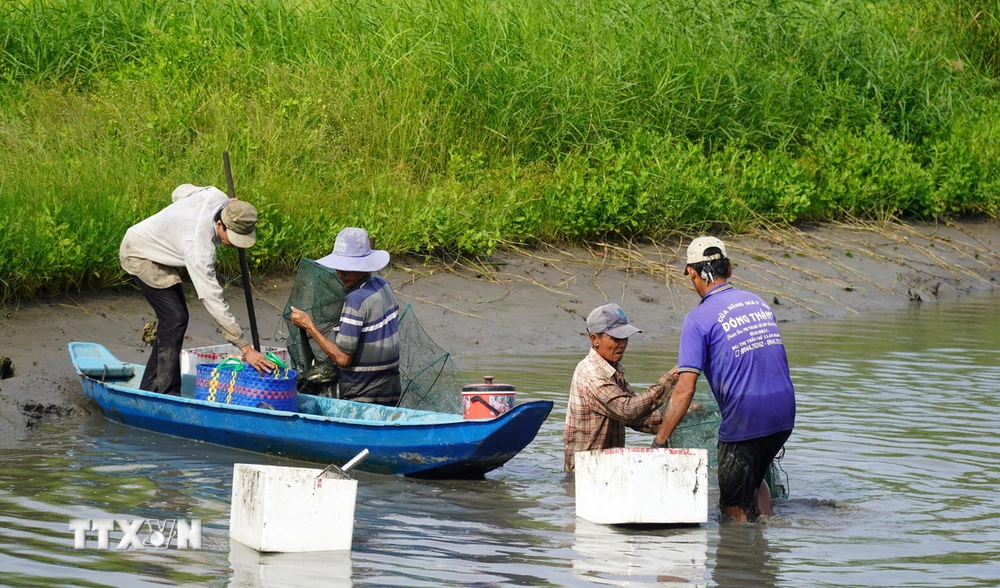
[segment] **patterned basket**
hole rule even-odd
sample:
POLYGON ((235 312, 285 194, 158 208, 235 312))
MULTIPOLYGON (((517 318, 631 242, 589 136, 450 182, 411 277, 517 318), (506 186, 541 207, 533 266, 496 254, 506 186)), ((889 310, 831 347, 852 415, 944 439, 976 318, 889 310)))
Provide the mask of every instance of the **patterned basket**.
POLYGON ((270 374, 260 374, 253 368, 241 370, 236 379, 235 388, 231 402, 232 404, 287 411, 298 412, 297 387, 296 382, 297 372, 293 369, 279 366, 270 374))
POLYGON ((230 358, 219 364, 199 364, 197 368, 196 385, 194 395, 194 399, 214 402, 231 403, 236 390, 238 376, 243 368, 242 361, 236 358, 230 358))

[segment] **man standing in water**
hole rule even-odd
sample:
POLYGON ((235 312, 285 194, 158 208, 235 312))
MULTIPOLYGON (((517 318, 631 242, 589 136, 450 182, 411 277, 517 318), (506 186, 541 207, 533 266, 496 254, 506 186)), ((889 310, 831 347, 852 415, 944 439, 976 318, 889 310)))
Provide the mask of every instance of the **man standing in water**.
POLYGON ((698 237, 688 246, 685 271, 702 300, 685 318, 681 335, 678 365, 678 383, 670 400, 661 426, 652 447, 663 447, 687 410, 693 396, 698 375, 704 372, 723 415, 718 441, 720 502, 722 513, 738 521, 753 522, 759 514, 772 515, 770 492, 764 479, 766 472, 794 428, 795 398, 785 349, 771 309, 763 300, 754 294, 736 289, 728 283, 732 268, 722 241, 713 237, 698 237))
POLYGON ((246 361, 259 371, 271 371, 275 366, 249 344, 223 297, 223 290, 215 275, 216 248, 220 245, 247 248, 254 244, 257 212, 249 203, 233 199, 214 187, 199 187, 184 183, 173 191, 171 205, 128 229, 120 247, 120 264, 138 286, 153 309, 158 321, 157 332, 140 386, 144 390, 179 396, 181 390, 180 354, 189 317, 179 269, 186 268, 199 297, 218 324, 227 340, 239 349, 246 361))
POLYGON ((657 409, 667 401, 677 380, 674 372, 663 374, 658 381, 643 392, 634 393, 624 377, 624 369, 620 364, 631 336, 641 331, 629 323, 623 310, 617 304, 608 304, 592 310, 587 319, 590 347, 588 355, 578 364, 572 379, 564 435, 564 471, 574 472, 576 452, 625 447, 625 426, 647 433, 655 432, 661 423, 663 412, 657 409))

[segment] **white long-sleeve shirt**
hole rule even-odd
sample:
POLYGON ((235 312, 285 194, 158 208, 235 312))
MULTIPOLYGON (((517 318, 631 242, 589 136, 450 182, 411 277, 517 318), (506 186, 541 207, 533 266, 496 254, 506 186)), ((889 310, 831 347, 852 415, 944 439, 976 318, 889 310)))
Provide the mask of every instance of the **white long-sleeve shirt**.
POLYGON ((221 243, 216 233, 214 221, 215 214, 229 202, 228 196, 215 187, 199 187, 184 183, 173 191, 171 204, 159 212, 128 229, 120 247, 120 260, 123 269, 153 288, 168 288, 181 282, 178 268, 186 268, 199 298, 219 325, 226 339, 238 347, 247 345, 244 334, 224 299, 223 290, 215 274, 216 249, 221 243))

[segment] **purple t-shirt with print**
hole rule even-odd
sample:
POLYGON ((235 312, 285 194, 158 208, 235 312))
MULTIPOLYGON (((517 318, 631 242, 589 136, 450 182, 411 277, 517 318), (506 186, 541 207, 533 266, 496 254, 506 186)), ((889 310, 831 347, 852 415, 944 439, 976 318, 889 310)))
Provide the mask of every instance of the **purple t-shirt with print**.
POLYGON ((795 400, 786 353, 773 313, 768 305, 757 296, 725 284, 713 288, 703 299, 700 305, 686 316, 681 336, 678 365, 680 372, 704 373, 723 414, 718 440, 725 442, 738 442, 793 429, 795 414, 795 400))

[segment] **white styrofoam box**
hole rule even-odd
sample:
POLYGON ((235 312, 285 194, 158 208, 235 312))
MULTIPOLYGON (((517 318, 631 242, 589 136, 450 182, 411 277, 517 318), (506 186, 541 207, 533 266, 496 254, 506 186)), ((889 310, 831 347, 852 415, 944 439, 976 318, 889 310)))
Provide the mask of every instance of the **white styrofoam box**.
POLYGON ((357 480, 336 478, 334 472, 325 472, 321 478, 315 477, 323 470, 236 463, 234 467, 230 525, 230 538, 262 552, 294 552, 351 550, 357 487, 357 480))
POLYGON ((229 561, 232 575, 227 585, 231 588, 300 588, 306 586, 321 586, 325 588, 351 588, 353 584, 352 577, 353 573, 352 556, 350 551, 328 552, 277 553, 262 553, 235 541, 230 541, 229 561))
POLYGON ((576 508, 577 516, 596 523, 607 524, 642 524, 707 523, 708 455, 706 449, 617 448, 577 453, 575 470, 576 508))
MULTIPOLYGON (((208 363, 219 363, 231 356, 242 357, 239 349, 232 344, 226 344, 182 349, 180 356, 181 374, 197 375, 197 365, 208 363)), ((262 346, 262 353, 272 352, 286 363, 291 364, 287 349, 280 347, 262 346)))
POLYGON ((637 530, 595 524, 583 519, 576 519, 573 548, 577 555, 572 562, 573 576, 587 582, 594 582, 597 577, 602 584, 633 587, 682 588, 704 588, 707 582, 708 531, 703 527, 684 527, 665 531, 659 530, 654 534, 637 530))

